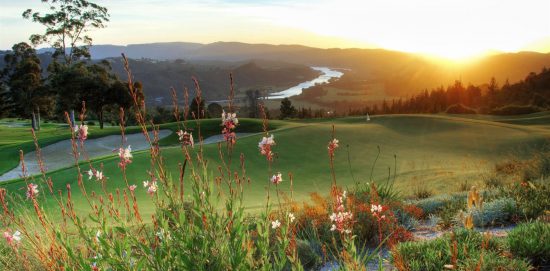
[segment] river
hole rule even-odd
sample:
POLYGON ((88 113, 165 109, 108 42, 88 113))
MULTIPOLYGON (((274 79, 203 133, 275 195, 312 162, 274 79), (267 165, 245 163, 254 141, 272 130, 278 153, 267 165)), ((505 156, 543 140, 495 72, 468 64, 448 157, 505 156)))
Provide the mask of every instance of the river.
POLYGON ((318 77, 314 79, 309 81, 303 82, 297 85, 282 91, 273 93, 269 95, 268 99, 281 99, 301 94, 303 89, 311 87, 317 84, 321 84, 328 83, 330 79, 335 78, 340 78, 343 74, 341 71, 333 70, 327 67, 310 67, 313 69, 321 72, 322 74, 318 77))

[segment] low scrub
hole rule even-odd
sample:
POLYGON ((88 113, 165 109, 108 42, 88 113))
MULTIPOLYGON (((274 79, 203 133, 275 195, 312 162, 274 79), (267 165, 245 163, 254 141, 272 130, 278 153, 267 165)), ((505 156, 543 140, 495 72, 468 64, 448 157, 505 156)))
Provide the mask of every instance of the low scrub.
POLYGON ((511 251, 515 256, 522 257, 529 260, 534 266, 544 266, 548 268, 550 264, 550 224, 538 221, 539 222, 532 222, 519 225, 508 234, 508 245, 511 251))
POLYGON ((535 113, 544 111, 544 109, 536 106, 530 105, 507 105, 507 106, 496 108, 490 111, 491 114, 496 115, 518 115, 535 113))
POLYGON ((516 210, 517 206, 515 201, 510 198, 502 198, 489 202, 485 203, 481 208, 474 208, 471 212, 473 216, 473 220, 474 226, 478 227, 495 226, 510 224, 517 213, 516 210))
POLYGON ((392 250, 392 260, 397 269, 401 271, 439 271, 449 269, 445 266, 451 267, 455 270, 526 270, 530 270, 529 264, 521 259, 512 259, 503 255, 506 250, 505 244, 498 239, 485 237, 478 232, 460 229, 433 240, 417 242, 407 242, 399 244, 392 250), (480 264, 480 269, 475 268, 480 264))
POLYGON ((446 113, 449 114, 477 114, 476 110, 473 109, 462 104, 455 104, 450 106, 446 109, 446 113))

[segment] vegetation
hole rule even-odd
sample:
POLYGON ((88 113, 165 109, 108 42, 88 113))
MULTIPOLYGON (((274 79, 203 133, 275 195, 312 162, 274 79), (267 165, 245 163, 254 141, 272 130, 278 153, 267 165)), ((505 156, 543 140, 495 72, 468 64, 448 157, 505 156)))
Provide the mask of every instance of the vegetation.
POLYGON ((548 266, 550 259, 550 225, 547 223, 536 221, 534 222, 524 223, 519 225, 515 229, 511 231, 507 239, 510 250, 513 254, 519 257, 522 257, 530 261, 531 264, 535 266, 548 266))

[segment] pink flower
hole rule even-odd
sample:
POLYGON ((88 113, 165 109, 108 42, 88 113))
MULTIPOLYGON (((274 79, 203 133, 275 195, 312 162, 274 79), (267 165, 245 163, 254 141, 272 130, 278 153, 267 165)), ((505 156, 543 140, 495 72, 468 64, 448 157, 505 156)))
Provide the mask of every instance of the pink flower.
POLYGON ((333 158, 335 150, 339 147, 339 140, 334 138, 330 141, 329 142, 328 146, 328 150, 330 158, 333 158))
POLYGON ((272 161, 273 159, 273 153, 271 149, 272 146, 276 144, 274 140, 274 136, 272 135, 268 137, 263 137, 261 141, 258 144, 258 145, 261 155, 264 155, 268 161, 272 161))
POLYGON ((384 206, 377 204, 371 204, 371 212, 374 217, 377 218, 378 221, 385 219, 385 215, 382 215, 383 211, 384 213, 385 208, 384 206))
POLYGON ((180 130, 176 132, 178 136, 179 141, 185 146, 189 146, 194 147, 194 140, 192 134, 185 131, 180 130))
POLYGON ((131 159, 133 157, 131 153, 131 147, 130 145, 126 148, 122 148, 122 147, 117 150, 115 150, 115 152, 118 151, 118 155, 120 159, 120 161, 118 165, 121 168, 125 168, 127 164, 129 164, 132 162, 131 159))
POLYGON ((38 186, 38 185, 31 183, 27 185, 27 191, 26 193, 27 199, 33 198, 39 193, 38 186))
POLYGON ((77 135, 77 138, 82 142, 83 142, 87 139, 88 135, 88 126, 86 125, 80 124, 79 126, 75 126, 75 128, 74 129, 77 135))
POLYGON ((135 184, 130 186, 129 185, 129 190, 133 192, 137 187, 135 184))
POLYGON ((153 195, 157 190, 158 189, 157 182, 154 180, 150 181, 144 181, 143 184, 144 188, 147 188, 147 192, 149 195, 153 195))
POLYGON ((345 205, 346 191, 343 191, 342 194, 336 196, 336 200, 334 209, 335 211, 328 217, 333 223, 330 230, 335 231, 342 233, 351 234, 351 228, 353 215, 350 211, 345 212, 345 205))
POLYGON ((12 234, 11 235, 9 231, 5 231, 3 234, 3 235, 6 240, 8 244, 13 245, 15 241, 16 242, 19 243, 21 240, 21 233, 18 231, 16 231, 12 234))
POLYGON ((282 182, 282 175, 280 172, 272 176, 270 180, 273 184, 277 185, 282 182))
POLYGON ((238 126, 238 120, 236 116, 236 113, 227 113, 223 111, 221 116, 222 120, 222 125, 223 127, 222 132, 225 141, 231 144, 235 144, 236 142, 236 135, 234 131, 233 131, 236 127, 237 124, 238 126))

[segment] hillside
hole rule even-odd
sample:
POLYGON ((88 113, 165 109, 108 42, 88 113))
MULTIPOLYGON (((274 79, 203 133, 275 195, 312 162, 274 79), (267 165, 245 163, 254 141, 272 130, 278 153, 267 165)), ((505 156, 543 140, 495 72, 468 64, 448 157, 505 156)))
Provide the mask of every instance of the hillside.
MULTIPOLYGON (((92 47, 91 51, 93 59, 99 59, 119 56, 122 51, 129 57, 135 59, 146 58, 160 60, 211 61, 241 62, 256 59, 260 59, 293 63, 311 66, 325 66, 351 69, 350 73, 358 80, 365 80, 371 84, 382 84, 384 93, 388 96, 405 96, 421 90, 447 84, 457 79, 461 79, 464 83, 480 84, 488 81, 491 77, 495 77, 499 82, 503 82, 507 79, 512 82, 522 80, 527 73, 534 71, 539 71, 546 66, 550 66, 550 53, 545 54, 530 52, 509 53, 493 54, 465 64, 449 65, 442 62, 414 54, 378 49, 358 49, 354 48, 344 49, 323 49, 297 45, 250 44, 235 42, 219 42, 208 44, 175 42, 169 43, 134 44, 126 46, 104 45, 97 45, 92 47)), ((42 49, 38 51, 46 53, 47 49, 42 49)))

